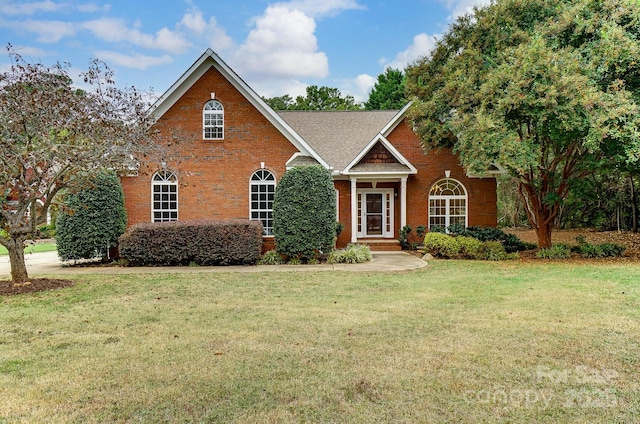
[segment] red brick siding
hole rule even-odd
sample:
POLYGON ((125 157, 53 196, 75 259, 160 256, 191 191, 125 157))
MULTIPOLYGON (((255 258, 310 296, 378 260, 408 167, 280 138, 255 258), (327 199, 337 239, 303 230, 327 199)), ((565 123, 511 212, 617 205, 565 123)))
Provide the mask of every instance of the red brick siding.
MULTIPOLYGON (((260 168, 261 163, 279 179, 285 171, 285 163, 297 150, 258 110, 215 69, 211 68, 166 112, 157 125, 165 145, 170 145, 172 154, 166 160, 168 168, 179 176, 179 220, 249 218, 249 181, 252 174, 260 168), (202 134, 202 108, 211 97, 210 93, 215 93, 215 97, 224 106, 224 141, 204 141, 202 134)), ((140 176, 123 178, 123 187, 125 191, 129 224, 151 221, 151 175, 160 168, 160 164, 146 164, 141 169, 140 176)))
MULTIPOLYGON (((497 226, 497 211, 496 182, 494 178, 468 178, 465 171, 459 164, 458 156, 453 154, 449 149, 433 150, 426 155, 420 145, 419 139, 405 121, 398 125, 387 138, 396 149, 410 162, 417 168, 418 174, 410 176, 407 182, 407 224, 414 228, 419 225, 428 225, 428 196, 430 189, 434 183, 445 177, 445 171, 450 170, 450 177, 459 181, 465 186, 468 194, 468 219, 469 225, 490 226, 497 226)), ((396 221, 399 227, 399 202, 397 202, 397 214, 396 221)))
MULTIPOLYGON (((260 112, 215 69, 211 68, 166 112, 157 125, 162 135, 162 141, 173 152, 166 159, 168 168, 179 176, 179 220, 249 218, 249 179, 264 161, 266 169, 273 172, 278 182, 285 171, 286 162, 297 150, 260 112), (215 97, 224 106, 224 141, 204 141, 202 137, 202 108, 211 97, 210 93, 215 93, 215 97)), ((445 177, 445 170, 451 171, 451 177, 461 182, 468 191, 469 225, 495 226, 497 218, 495 178, 469 179, 458 163, 458 158, 448 150, 433 151, 425 155, 418 138, 404 121, 387 138, 417 169, 418 173, 409 177, 407 185, 407 223, 413 227, 428 224, 428 193, 434 183, 445 177)), ((160 168, 160 163, 148 163, 142 165, 139 176, 122 178, 129 225, 151 221, 151 175, 160 168)), ((337 243, 340 248, 351 240, 350 181, 336 181, 335 185, 339 192, 339 221, 345 225, 337 243)), ((398 196, 395 201, 395 237, 399 237, 400 221, 399 183, 379 183, 378 187, 393 187, 398 196)), ((272 246, 273 239, 266 239, 266 246, 272 246)), ((367 183, 359 183, 359 187, 371 186, 367 183)))

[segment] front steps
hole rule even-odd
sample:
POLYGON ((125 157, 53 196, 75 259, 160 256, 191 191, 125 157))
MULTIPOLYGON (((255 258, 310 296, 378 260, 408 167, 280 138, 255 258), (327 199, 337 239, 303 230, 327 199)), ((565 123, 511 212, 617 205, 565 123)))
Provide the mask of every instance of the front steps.
POLYGON ((402 249, 400 244, 398 240, 394 239, 358 239, 357 244, 369 245, 371 251, 401 251, 402 249))

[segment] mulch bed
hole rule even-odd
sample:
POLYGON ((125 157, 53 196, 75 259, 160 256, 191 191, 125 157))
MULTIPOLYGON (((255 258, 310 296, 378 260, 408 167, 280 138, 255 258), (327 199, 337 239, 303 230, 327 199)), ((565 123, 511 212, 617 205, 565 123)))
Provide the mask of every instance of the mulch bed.
POLYGON ((60 279, 38 278, 33 278, 24 284, 13 286, 11 280, 0 280, 0 296, 15 295, 27 293, 31 293, 59 289, 72 286, 74 281, 60 279))

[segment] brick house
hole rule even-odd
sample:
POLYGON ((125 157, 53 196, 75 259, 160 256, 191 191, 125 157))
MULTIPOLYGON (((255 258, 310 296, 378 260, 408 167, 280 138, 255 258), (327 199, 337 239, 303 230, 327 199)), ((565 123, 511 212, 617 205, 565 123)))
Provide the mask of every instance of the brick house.
POLYGON ((457 156, 446 150, 425 153, 405 117, 407 107, 399 111, 274 111, 227 65, 210 48, 177 80, 152 108, 163 143, 168 153, 162 163, 141 163, 137 174, 122 178, 129 224, 178 220, 247 218, 261 220, 264 225, 266 246, 273 244, 271 206, 277 182, 287 169, 299 165, 318 164, 332 171, 336 187, 337 218, 345 227, 337 242, 338 247, 357 241, 395 247, 401 228, 406 225, 442 226, 457 223, 468 225, 495 226, 497 221, 495 168, 481 178, 468 175, 460 165, 457 156))

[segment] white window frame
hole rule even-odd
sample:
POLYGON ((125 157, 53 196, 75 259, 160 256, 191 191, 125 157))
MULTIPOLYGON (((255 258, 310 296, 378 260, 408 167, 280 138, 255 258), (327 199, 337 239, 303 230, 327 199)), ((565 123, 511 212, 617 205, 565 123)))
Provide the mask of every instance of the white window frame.
POLYGON ((263 225, 263 235, 269 237, 273 237, 273 202, 275 194, 276 184, 275 174, 267 169, 259 169, 252 174, 250 178, 249 191, 249 219, 262 221, 263 225), (265 195, 264 199, 259 197, 265 195))
POLYGON ((164 169, 153 174, 151 181, 151 222, 166 222, 178 220, 178 181, 176 175, 168 170, 164 169), (156 201, 156 193, 160 197, 156 201), (171 207, 173 202, 175 207, 171 207), (157 212, 160 216, 156 217, 157 212), (163 199, 164 195, 168 197, 163 199))
POLYGON ((448 228, 452 223, 452 217, 455 223, 459 223, 457 218, 461 218, 463 215, 455 213, 455 209, 461 206, 457 202, 464 201, 464 226, 468 227, 468 196, 466 188, 460 181, 450 178, 445 178, 435 183, 430 189, 428 202, 429 212, 429 229, 436 225, 439 227, 443 225, 434 223, 434 219, 439 219, 444 221, 444 229, 448 228), (436 214, 438 208, 444 209, 444 214, 436 214), (435 204, 440 202, 440 205, 435 204))
POLYGON ((210 100, 203 106, 203 140, 224 140, 224 109, 222 104, 216 100, 210 100))

